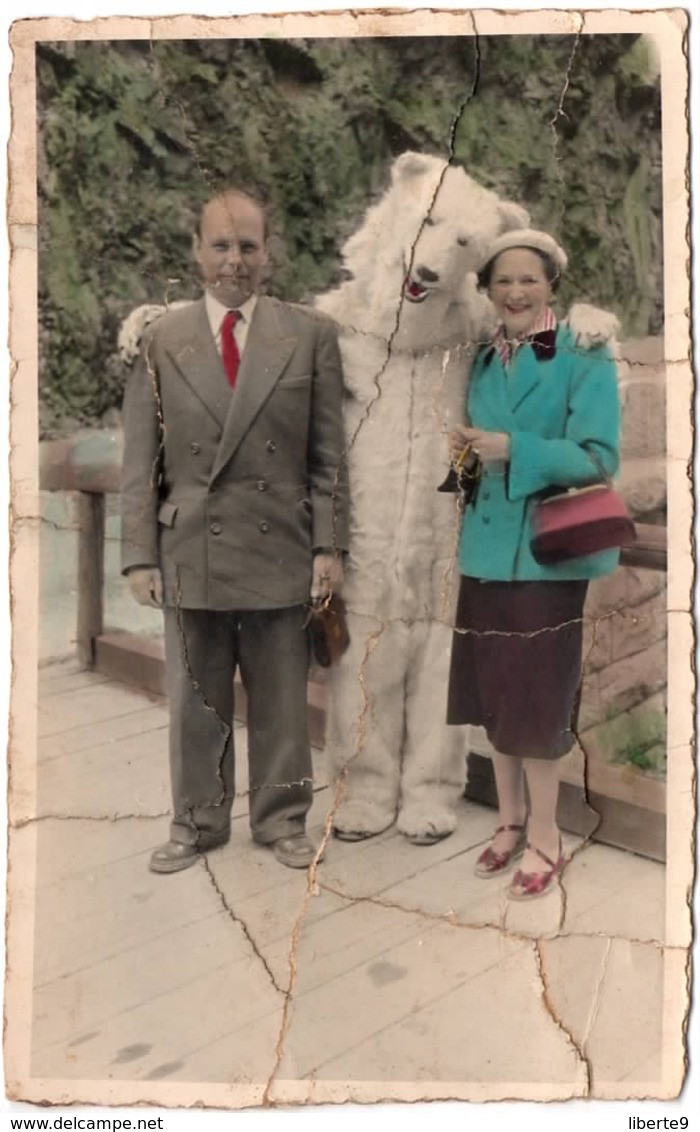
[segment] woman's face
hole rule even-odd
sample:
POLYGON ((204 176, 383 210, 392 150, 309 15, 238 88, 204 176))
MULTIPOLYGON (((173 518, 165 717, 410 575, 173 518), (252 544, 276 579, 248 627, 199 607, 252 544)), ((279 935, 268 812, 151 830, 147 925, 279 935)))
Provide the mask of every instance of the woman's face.
POLYGON ((547 279, 543 260, 537 253, 527 248, 511 248, 498 255, 492 269, 488 293, 505 328, 507 337, 513 338, 526 336, 543 313, 551 298, 551 286, 547 279))

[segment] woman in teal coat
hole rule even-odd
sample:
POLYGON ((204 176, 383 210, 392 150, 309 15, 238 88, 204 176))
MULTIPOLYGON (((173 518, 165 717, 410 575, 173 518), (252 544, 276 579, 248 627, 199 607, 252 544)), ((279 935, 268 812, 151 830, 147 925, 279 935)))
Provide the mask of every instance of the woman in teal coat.
POLYGON ((583 610, 588 580, 614 571, 619 551, 608 551, 554 565, 540 565, 530 552, 533 512, 539 500, 552 490, 594 483, 617 472, 620 420, 616 367, 608 348, 581 349, 567 326, 559 325, 549 303, 566 263, 565 253, 547 233, 523 229, 500 236, 491 246, 478 279, 494 305, 501 324, 492 342, 482 347, 475 360, 467 397, 467 424, 458 428, 450 440, 455 461, 468 449, 480 460, 481 476, 475 496, 465 509, 459 549, 460 591, 450 673, 447 723, 483 725, 494 748, 493 764, 499 804, 499 824, 492 841, 476 862, 477 876, 490 877, 504 873, 518 856, 525 855, 508 891, 513 899, 527 899, 547 893, 563 869, 564 857, 556 817, 559 782, 559 758, 572 749, 581 675, 583 610), (526 780, 531 808, 526 816, 526 780))

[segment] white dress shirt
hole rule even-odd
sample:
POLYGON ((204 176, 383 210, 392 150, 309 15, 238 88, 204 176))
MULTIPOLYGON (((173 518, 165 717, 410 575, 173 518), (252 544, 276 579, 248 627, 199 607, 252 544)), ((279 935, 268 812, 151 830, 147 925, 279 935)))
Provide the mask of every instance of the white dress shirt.
MULTIPOLYGON (((208 319, 218 352, 221 356, 221 330, 224 318, 229 309, 207 290, 205 294, 205 303, 208 319)), ((240 316, 234 328, 234 334, 240 357, 242 358, 250 324, 257 301, 257 295, 253 293, 237 310, 240 316)))

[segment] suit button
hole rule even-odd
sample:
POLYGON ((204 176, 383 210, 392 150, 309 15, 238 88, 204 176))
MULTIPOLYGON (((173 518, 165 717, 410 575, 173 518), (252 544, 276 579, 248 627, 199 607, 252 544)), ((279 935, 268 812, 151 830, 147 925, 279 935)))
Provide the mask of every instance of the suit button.
POLYGON ((212 534, 217 535, 221 534, 222 530, 222 525, 217 522, 213 522, 210 526, 210 530, 212 534))
POLYGON ((259 523, 259 530, 263 533, 268 533, 270 529, 269 523, 265 520, 261 520, 259 523))
POLYGON ((482 499, 488 500, 490 497, 490 492, 486 491, 484 491, 482 495, 482 499))
POLYGON ((273 453, 276 451, 276 446, 274 441, 268 440, 267 445, 266 443, 266 448, 268 452, 273 453))
POLYGON ((263 492, 267 491, 269 486, 267 481, 262 480, 258 480, 256 485, 258 491, 263 492))
POLYGON ((483 516, 482 520, 485 525, 491 524, 490 523, 491 519, 488 515, 487 516, 483 516))
POLYGON ((190 444, 190 449, 193 455, 199 454, 201 451, 201 445, 195 441, 190 444))

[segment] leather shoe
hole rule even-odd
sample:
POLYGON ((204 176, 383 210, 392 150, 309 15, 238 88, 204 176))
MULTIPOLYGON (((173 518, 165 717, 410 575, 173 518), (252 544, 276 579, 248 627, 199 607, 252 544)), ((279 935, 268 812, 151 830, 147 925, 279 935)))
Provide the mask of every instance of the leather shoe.
POLYGON ((150 871, 161 874, 171 873, 184 870, 195 864, 200 854, 196 845, 188 844, 170 840, 152 853, 149 864, 150 871))
POLYGON ((305 833, 299 833, 278 839, 271 843, 271 847, 275 856, 278 861, 288 867, 295 868, 308 868, 316 858, 317 849, 305 833))

